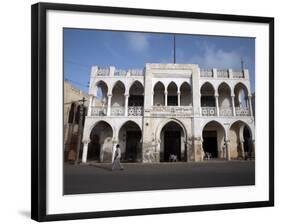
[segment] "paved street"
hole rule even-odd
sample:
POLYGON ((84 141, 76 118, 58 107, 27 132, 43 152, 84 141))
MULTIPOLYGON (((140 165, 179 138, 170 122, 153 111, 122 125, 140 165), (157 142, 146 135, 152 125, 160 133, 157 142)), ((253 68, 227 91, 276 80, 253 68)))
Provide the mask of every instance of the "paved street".
POLYGON ((123 164, 125 169, 122 171, 111 171, 111 164, 97 164, 78 165, 64 164, 64 194, 94 193, 128 191, 149 190, 171 189, 190 188, 224 186, 228 186, 251 185, 255 184, 255 165, 254 161, 203 161, 205 162, 173 163, 147 164, 127 163, 123 164))

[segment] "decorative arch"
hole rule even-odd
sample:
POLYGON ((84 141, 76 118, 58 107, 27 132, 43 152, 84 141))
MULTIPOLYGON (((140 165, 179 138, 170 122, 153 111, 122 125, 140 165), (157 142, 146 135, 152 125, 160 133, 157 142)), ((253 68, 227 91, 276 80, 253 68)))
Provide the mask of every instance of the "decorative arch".
POLYGON ((124 82, 121 80, 120 79, 116 80, 113 84, 112 82, 111 88, 109 93, 113 94, 112 93, 113 89, 117 86, 116 85, 120 83, 121 85, 122 83, 122 87, 123 85, 126 93, 127 91, 126 86, 124 82))
MULTIPOLYGON (((143 107, 144 103, 144 87, 142 83, 138 80, 134 80, 136 81, 132 82, 128 90, 129 95, 128 104, 129 107, 143 107)), ((132 110, 136 112, 136 108, 132 108, 134 109, 132 110)))
MULTIPOLYGON (((96 97, 98 101, 100 101, 101 104, 106 104, 107 102, 109 90, 108 85, 102 80, 100 80, 96 82, 94 86, 94 91, 95 97, 96 97)), ((95 106, 94 104, 93 106, 95 106)))
POLYGON ((203 83, 202 84, 200 87, 200 94, 202 91, 203 87, 210 86, 212 89, 215 95, 216 89, 215 87, 211 82, 207 81, 206 81, 203 83))
POLYGON ((229 157, 228 150, 226 145, 227 137, 227 133, 224 126, 219 121, 215 120, 211 120, 211 121, 206 122, 202 128, 201 133, 202 138, 203 142, 202 146, 205 156, 205 158, 220 158, 229 159, 229 157))
POLYGON ((113 137, 115 136, 116 130, 110 123, 105 120, 101 119, 103 120, 99 120, 90 125, 86 130, 85 128, 86 132, 85 131, 84 136, 83 140, 86 141, 90 139, 90 135, 92 130, 98 123, 103 122, 110 126, 113 132, 113 137))
POLYGON ((88 142, 87 148, 83 147, 83 161, 85 162, 88 160, 95 160, 101 162, 111 162, 112 158, 113 141, 114 135, 114 131, 111 125, 107 122, 103 120, 99 120, 92 125, 88 135, 89 140, 85 142, 88 142))
POLYGON ((143 87, 144 88, 143 82, 142 84, 139 80, 135 80, 129 85, 128 89, 130 92, 131 87, 135 84, 137 83, 143 87))
POLYGON ((179 120, 175 118, 166 118, 168 119, 161 121, 156 130, 155 137, 155 138, 158 142, 160 139, 160 134, 162 130, 163 127, 170 122, 174 122, 181 126, 181 127, 183 130, 184 135, 185 139, 185 141, 187 141, 187 137, 188 137, 186 129, 183 123, 179 120))
POLYGON ((249 107, 248 97, 250 94, 250 92, 246 85, 240 82, 239 82, 235 84, 234 88, 235 102, 235 106, 238 107, 242 108, 249 107))
POLYGON ((217 93, 219 93, 219 89, 223 86, 225 86, 229 89, 230 93, 232 93, 232 89, 230 85, 224 81, 220 83, 217 88, 217 93))
POLYGON ((229 128, 229 135, 231 151, 232 157, 237 158, 242 158, 242 159, 250 157, 254 157, 254 131, 253 126, 252 126, 241 120, 237 120, 233 122, 232 123, 229 128))
POLYGON ((127 120, 122 124, 118 130, 118 143, 120 146, 123 160, 125 160, 131 162, 141 162, 142 160, 142 130, 139 124, 136 122, 132 120, 127 120))
POLYGON ((184 81, 183 84, 182 82, 179 89, 180 93, 180 105, 183 106, 191 106, 192 104, 192 88, 190 84, 188 82, 184 81))
POLYGON ((237 123, 241 123, 247 127, 250 131, 250 136, 253 140, 254 138, 255 140, 254 131, 253 127, 248 124, 244 121, 239 119, 240 120, 236 120, 231 123, 229 127, 230 128, 237 123))
POLYGON ((159 124, 156 133, 156 149, 159 153, 160 162, 169 162, 174 159, 176 160, 174 161, 187 161, 187 145, 186 147, 187 139, 187 132, 185 127, 183 123, 177 119, 171 118, 164 121, 159 124))
POLYGON ((163 105, 161 106, 165 105, 165 85, 160 81, 158 81, 158 82, 154 84, 153 91, 153 105, 160 105, 158 106, 163 105))
POLYGON ((201 99, 201 107, 216 107, 216 102, 215 97, 216 91, 215 87, 211 83, 207 81, 203 85, 202 84, 200 89, 201 99))

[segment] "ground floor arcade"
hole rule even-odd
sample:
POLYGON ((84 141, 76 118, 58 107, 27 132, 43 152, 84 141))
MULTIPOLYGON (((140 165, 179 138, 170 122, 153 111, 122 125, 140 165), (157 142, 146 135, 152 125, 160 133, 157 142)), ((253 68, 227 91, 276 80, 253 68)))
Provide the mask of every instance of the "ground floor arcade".
POLYGON ((229 160, 244 159, 248 157, 254 157, 255 147, 254 124, 249 118, 243 119, 232 119, 224 120, 219 118, 215 119, 207 118, 209 119, 202 118, 198 119, 185 117, 179 118, 146 118, 140 117, 132 119, 125 118, 106 118, 102 120, 91 117, 86 120, 83 136, 82 161, 83 163, 91 161, 100 162, 111 162, 113 148, 116 144, 120 145, 122 153, 122 162, 142 162, 146 163, 161 162, 180 162, 197 161, 218 159, 229 160))

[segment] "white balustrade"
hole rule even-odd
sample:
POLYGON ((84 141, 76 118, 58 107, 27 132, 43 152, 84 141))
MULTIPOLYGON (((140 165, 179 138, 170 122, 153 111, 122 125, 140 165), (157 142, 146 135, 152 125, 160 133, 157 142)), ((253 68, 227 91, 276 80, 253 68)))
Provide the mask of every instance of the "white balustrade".
POLYGON ((216 116, 217 114, 216 107, 201 107, 201 112, 202 116, 216 116))
POLYGON ((109 76, 110 72, 110 69, 108 68, 98 68, 97 75, 98 76, 109 76))
POLYGON ((143 70, 141 69, 131 69, 129 70, 130 76, 143 76, 143 70))
POLYGON ((235 108, 236 116, 250 116, 250 112, 248 107, 237 107, 235 108))
POLYGON ((213 77, 213 71, 212 70, 202 69, 200 71, 200 76, 203 77, 213 77))
POLYGON ((106 116, 107 114, 107 108, 105 107, 98 107, 94 106, 96 107, 92 107, 91 112, 91 116, 106 116))
POLYGON ((239 70, 233 70, 232 72, 233 78, 244 78, 244 74, 243 71, 239 70))
POLYGON ((126 76, 127 72, 126 70, 116 69, 115 68, 114 75, 115 76, 126 76))
POLYGON ((114 116, 124 116, 125 114, 125 108, 120 106, 112 106, 111 109, 111 114, 109 115, 114 116))
POLYGON ((128 109, 128 116, 142 116, 143 114, 143 107, 141 106, 129 106, 128 109))
POLYGON ((219 115, 222 116, 233 116, 233 112, 231 107, 220 107, 219 111, 219 115))
POLYGON ((223 69, 217 69, 217 77, 220 78, 228 78, 229 76, 228 71, 223 69))

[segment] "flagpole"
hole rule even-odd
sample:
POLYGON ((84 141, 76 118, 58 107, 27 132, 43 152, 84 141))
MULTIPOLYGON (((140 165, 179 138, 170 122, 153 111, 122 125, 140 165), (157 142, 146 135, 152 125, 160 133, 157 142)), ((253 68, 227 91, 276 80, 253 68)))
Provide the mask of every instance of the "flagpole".
POLYGON ((174 64, 176 64, 176 39, 174 34, 174 64))

